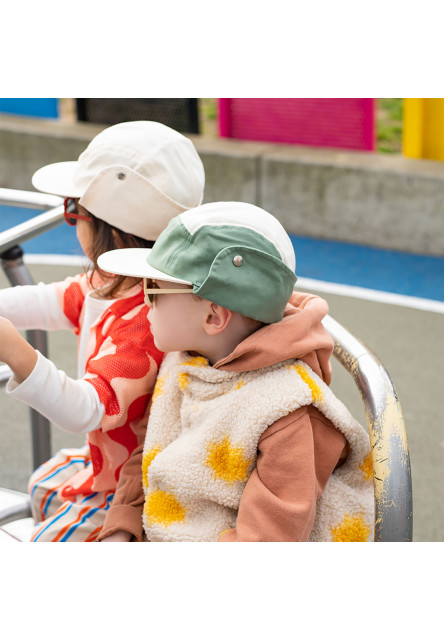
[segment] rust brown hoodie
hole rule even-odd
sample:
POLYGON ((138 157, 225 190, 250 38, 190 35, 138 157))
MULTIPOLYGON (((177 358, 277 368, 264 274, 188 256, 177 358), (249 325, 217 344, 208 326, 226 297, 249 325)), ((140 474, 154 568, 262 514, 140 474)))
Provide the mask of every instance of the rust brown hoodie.
MULTIPOLYGON (((240 502, 236 527, 221 536, 220 541, 304 541, 308 539, 315 519, 316 505, 332 472, 346 458, 347 444, 343 435, 312 405, 299 409, 270 425, 259 440, 256 467, 248 480, 240 502)), ((327 303, 319 297, 303 293, 294 293, 288 304, 282 321, 262 327, 238 345, 230 355, 214 364, 214 368, 238 372, 256 370, 294 357, 306 362, 328 385, 331 380, 330 358, 334 342, 321 324, 328 311, 327 303)), ((114 499, 100 536, 100 540, 118 530, 130 531, 136 541, 142 540, 142 513, 144 498, 141 481, 141 465, 143 445, 140 445, 122 469, 114 499)))

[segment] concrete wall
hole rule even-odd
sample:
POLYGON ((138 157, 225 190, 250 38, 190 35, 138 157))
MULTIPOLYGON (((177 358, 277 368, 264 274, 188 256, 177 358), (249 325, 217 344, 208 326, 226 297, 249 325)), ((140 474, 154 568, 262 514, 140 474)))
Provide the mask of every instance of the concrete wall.
MULTIPOLYGON (((220 200, 237 200, 251 202, 263 207, 275 215, 290 233, 356 243, 379 247, 440 256, 444 255, 444 163, 409 159, 399 156, 311 148, 191 136, 205 166, 206 176, 205 202, 220 200)), ((105 127, 98 125, 27 119, 0 116, 0 187, 30 190, 32 172, 47 163, 76 159, 94 135, 105 127)))
POLYGON ((261 161, 260 200, 265 209, 270 208, 286 227, 296 234, 335 239, 381 247, 444 256, 444 163, 433 163, 377 154, 350 153, 285 148, 265 155, 261 161))

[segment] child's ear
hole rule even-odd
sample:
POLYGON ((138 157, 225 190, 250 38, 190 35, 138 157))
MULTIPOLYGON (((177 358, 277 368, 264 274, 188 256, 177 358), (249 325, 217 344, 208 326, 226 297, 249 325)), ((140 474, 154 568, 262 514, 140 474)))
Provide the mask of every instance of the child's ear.
POLYGON ((205 332, 209 335, 217 335, 226 329, 232 317, 232 311, 214 303, 210 303, 205 317, 204 328, 205 332))

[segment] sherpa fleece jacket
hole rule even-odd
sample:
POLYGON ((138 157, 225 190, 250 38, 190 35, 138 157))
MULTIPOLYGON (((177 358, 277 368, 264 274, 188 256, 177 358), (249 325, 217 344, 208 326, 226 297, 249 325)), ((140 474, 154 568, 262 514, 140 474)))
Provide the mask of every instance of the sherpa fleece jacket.
POLYGON ((124 296, 110 302, 90 325, 87 320, 89 305, 94 303, 93 292, 105 283, 96 277, 93 287, 87 274, 81 274, 58 283, 11 287, 0 291, 0 314, 10 319, 17 329, 67 329, 84 338, 85 352, 80 354, 79 379, 72 379, 39 353, 35 368, 24 382, 18 386, 12 378, 7 387, 8 393, 38 410, 65 431, 85 433, 90 449, 92 464, 60 487, 59 494, 68 500, 74 500, 76 495, 115 489, 121 468, 136 447, 143 442, 146 430, 147 409, 163 354, 155 347, 149 325, 143 293, 140 284, 127 291, 124 296))
MULTIPOLYGON (((263 432, 258 442, 256 464, 246 484, 239 506, 235 526, 219 537, 219 541, 308 541, 315 520, 317 503, 332 472, 343 464, 348 456, 349 445, 345 437, 320 411, 310 403, 275 421, 263 432)), ((328 385, 331 379, 330 357, 333 349, 333 341, 320 322, 328 311, 327 303, 319 297, 302 293, 295 293, 290 300, 281 322, 265 326, 247 338, 227 357, 215 364, 213 368, 225 371, 245 372, 257 370, 295 357, 305 363, 328 385)), ((102 538, 118 530, 130 531, 136 540, 142 540, 142 513, 144 498, 141 481, 142 449, 140 445, 123 468, 113 503, 101 534, 102 538)), ((343 527, 338 533, 338 539, 351 539, 357 535, 343 527)))
POLYGON ((142 480, 145 492, 143 519, 147 539, 151 541, 217 541, 224 532, 236 526, 237 514, 246 484, 256 461, 258 440, 269 424, 303 406, 312 404, 331 420, 351 444, 349 456, 343 466, 330 476, 322 496, 317 502, 315 522, 309 537, 309 541, 333 541, 347 529, 353 528, 353 541, 368 541, 372 535, 374 518, 372 481, 366 477, 367 460, 371 454, 368 434, 322 381, 306 364, 294 359, 249 372, 228 372, 213 368, 205 358, 182 352, 167 354, 161 366, 152 401, 142 464, 142 480))

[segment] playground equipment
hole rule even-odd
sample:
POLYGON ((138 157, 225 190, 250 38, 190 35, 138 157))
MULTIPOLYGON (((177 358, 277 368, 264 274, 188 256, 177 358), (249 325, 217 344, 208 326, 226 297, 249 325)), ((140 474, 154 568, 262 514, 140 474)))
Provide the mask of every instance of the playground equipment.
MULTIPOLYGON (((378 358, 357 338, 331 317, 327 316, 324 321, 324 326, 334 339, 334 355, 340 363, 352 376, 363 400, 372 449, 373 477, 375 496, 375 541, 412 541, 412 490, 409 453, 402 410, 390 376, 378 358)), ((0 189, 0 203, 34 206, 52 206, 50 210, 26 222, 0 234, 0 254, 2 266, 12 284, 30 284, 32 280, 23 261, 23 253, 19 244, 47 230, 63 221, 63 209, 60 198, 29 192, 19 192, 7 189, 0 189)), ((10 538, 11 532, 17 532, 21 522, 27 525, 31 514, 27 494, 0 488, 0 542, 10 538)), ((34 468, 49 458, 51 454, 49 427, 48 421, 31 410, 32 458, 34 468)), ((41 332, 33 332, 28 338, 35 347, 40 340, 39 350, 46 354, 46 346, 41 332)), ((4 366, 0 368, 0 383, 8 378, 10 374, 8 367, 4 366)), ((27 539, 17 535, 19 540, 27 539)))
POLYGON ((403 103, 403 155, 410 157, 444 161, 444 98, 404 98, 403 103))
POLYGON ((371 98, 219 98, 219 131, 221 136, 246 140, 255 140, 347 149, 366 150, 371 151, 375 149, 375 99, 371 98))
POLYGON ((8 114, 28 117, 51 118, 57 118, 59 111, 57 98, 0 98, 0 112, 8 114))
POLYGON ((81 121, 111 125, 126 121, 137 120, 153 120, 166 125, 182 133, 199 134, 198 98, 76 98, 77 119, 81 121))

